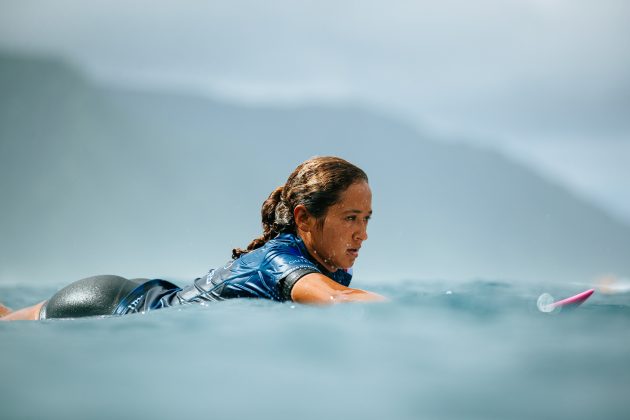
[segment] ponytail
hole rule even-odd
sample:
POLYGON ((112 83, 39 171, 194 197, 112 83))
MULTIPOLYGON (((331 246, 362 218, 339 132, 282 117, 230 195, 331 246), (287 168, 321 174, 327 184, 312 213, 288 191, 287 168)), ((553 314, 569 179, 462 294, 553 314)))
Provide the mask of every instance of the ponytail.
POLYGON ((260 247, 280 233, 285 232, 295 232, 295 225, 291 210, 283 199, 282 194, 284 190, 284 186, 280 186, 273 191, 265 201, 262 206, 261 213, 263 232, 261 236, 252 240, 246 249, 236 248, 232 250, 232 259, 238 258, 242 255, 260 247))

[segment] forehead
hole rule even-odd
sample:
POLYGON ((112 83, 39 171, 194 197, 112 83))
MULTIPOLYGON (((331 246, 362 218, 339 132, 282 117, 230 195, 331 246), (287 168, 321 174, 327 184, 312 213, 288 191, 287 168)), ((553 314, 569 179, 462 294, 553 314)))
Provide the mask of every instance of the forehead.
POLYGON ((341 194, 339 202, 332 206, 331 210, 343 211, 350 210, 355 210, 367 212, 371 212, 371 205, 372 195, 371 190, 367 182, 362 181, 353 184, 349 187, 341 194))

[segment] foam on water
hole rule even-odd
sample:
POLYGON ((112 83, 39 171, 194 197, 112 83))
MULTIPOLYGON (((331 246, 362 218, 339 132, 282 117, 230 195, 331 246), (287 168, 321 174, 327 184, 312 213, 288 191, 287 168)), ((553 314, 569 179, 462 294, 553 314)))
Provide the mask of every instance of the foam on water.
MULTIPOLYGON (((607 418, 626 418, 630 405, 626 394, 630 378, 630 345, 628 296, 595 295, 576 311, 550 316, 537 310, 537 298, 543 291, 558 296, 575 294, 579 288, 557 285, 550 290, 540 287, 483 281, 463 283, 400 281, 376 289, 393 300, 383 304, 354 304, 331 307, 314 307, 257 300, 239 300, 169 309, 123 317, 0 323, 2 350, 0 392, 1 418, 147 418, 370 419, 607 418)), ((16 306, 43 298, 41 288, 0 288, 1 301, 16 306)))

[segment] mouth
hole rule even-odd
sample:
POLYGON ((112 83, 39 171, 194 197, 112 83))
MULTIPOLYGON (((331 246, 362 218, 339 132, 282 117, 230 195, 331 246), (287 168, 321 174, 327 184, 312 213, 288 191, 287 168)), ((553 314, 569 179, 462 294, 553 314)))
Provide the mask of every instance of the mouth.
POLYGON ((348 248, 346 253, 355 258, 357 258, 359 255, 359 249, 361 248, 348 248))

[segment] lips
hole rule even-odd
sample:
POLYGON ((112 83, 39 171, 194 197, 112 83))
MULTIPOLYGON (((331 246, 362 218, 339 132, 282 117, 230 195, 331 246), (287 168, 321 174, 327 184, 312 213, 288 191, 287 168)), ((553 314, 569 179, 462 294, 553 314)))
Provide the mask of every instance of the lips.
POLYGON ((354 257, 355 258, 357 258, 359 254, 359 248, 349 248, 348 250, 347 248, 347 253, 354 257))

